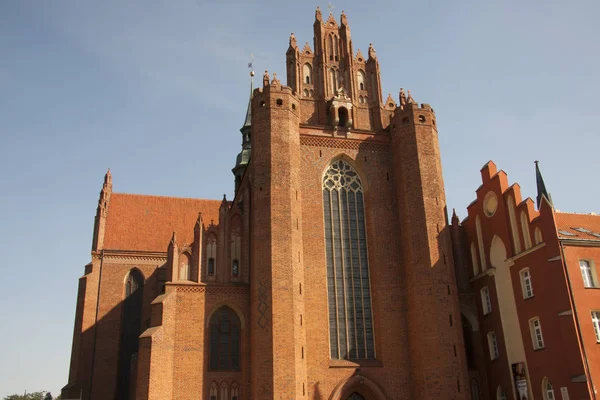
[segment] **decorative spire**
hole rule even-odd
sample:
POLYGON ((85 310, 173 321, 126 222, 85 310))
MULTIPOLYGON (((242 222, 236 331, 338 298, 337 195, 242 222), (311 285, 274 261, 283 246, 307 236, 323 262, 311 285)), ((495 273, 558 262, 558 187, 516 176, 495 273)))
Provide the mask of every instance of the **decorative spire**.
POLYGON ((199 212, 198 215, 196 222, 196 226, 202 226, 202 212, 199 212))
POLYGON ((322 14, 320 9, 318 5, 315 12, 315 17, 316 21, 322 22, 322 14))
POLYGON ((453 225, 455 221, 458 222, 459 220, 459 219, 456 212, 455 208, 453 208, 452 219, 453 225))
MULTIPOLYGON (((246 117, 243 125, 241 129, 243 129, 251 126, 251 105, 253 94, 253 78, 255 74, 253 70, 251 70, 250 73, 250 91, 247 109, 246 117)), ((249 68, 252 68, 252 63, 249 63, 249 68)))
POLYGON ((176 246, 177 241, 176 238, 176 231, 173 231, 171 242, 172 245, 176 246))
POLYGON ((400 102, 400 106, 402 106, 406 105, 407 101, 406 93, 405 92, 403 88, 400 88, 399 97, 400 102))
POLYGON ((377 58, 375 50, 372 43, 369 44, 368 55, 370 59, 375 59, 377 58))
POLYGON ((538 165, 539 161, 535 160, 536 176, 537 194, 536 201, 538 210, 539 210, 541 203, 542 198, 545 198, 548 203, 553 207, 551 197, 547 190, 540 170, 538 165))
POLYGON ((391 94, 392 93, 389 93, 387 98, 385 102, 385 105, 388 107, 394 107, 394 109, 396 105, 391 94))
POLYGON ((416 103, 416 102, 412 96, 411 92, 412 91, 408 90, 408 94, 407 103, 410 104, 416 103))
POLYGON ((308 54, 312 53, 312 50, 310 46, 308 41, 307 41, 304 46, 304 47, 302 51, 304 54, 308 54))
POLYGON ((263 87, 264 87, 268 86, 270 81, 270 77, 268 72, 266 69, 263 75, 263 87))
POLYGON ((348 24, 347 17, 344 11, 345 10, 342 10, 340 19, 342 27, 343 26, 347 26, 348 24))
POLYGON ((292 32, 290 36, 289 42, 289 46, 292 48, 297 49, 297 41, 295 36, 293 32, 292 32))
POLYGON ((363 61, 364 59, 364 57, 360 49, 358 49, 355 59, 358 61, 363 61))
POLYGON ((280 82, 277 78, 276 72, 273 73, 273 78, 271 82, 272 85, 276 85, 280 84, 280 82))

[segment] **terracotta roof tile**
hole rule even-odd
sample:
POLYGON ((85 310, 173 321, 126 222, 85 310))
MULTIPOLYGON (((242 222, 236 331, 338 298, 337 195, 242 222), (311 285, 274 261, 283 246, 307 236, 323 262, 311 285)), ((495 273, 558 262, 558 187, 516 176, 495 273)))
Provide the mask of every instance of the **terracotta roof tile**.
POLYGON ((555 215, 559 238, 562 239, 571 239, 595 241, 600 241, 600 215, 590 214, 578 214, 572 213, 556 212, 555 215))
POLYGON ((219 208, 222 201, 198 199, 155 196, 117 193, 112 193, 110 200, 105 231, 104 244, 104 249, 161 252, 166 252, 173 232, 177 231, 177 240, 179 244, 190 244, 193 240, 194 228, 198 213, 201 212, 205 227, 213 220, 218 224, 219 208))

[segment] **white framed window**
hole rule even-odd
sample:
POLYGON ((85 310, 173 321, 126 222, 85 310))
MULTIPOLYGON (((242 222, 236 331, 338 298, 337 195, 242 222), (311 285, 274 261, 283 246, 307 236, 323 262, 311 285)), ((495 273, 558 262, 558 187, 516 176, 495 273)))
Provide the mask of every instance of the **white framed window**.
POLYGON ((592 311, 591 313, 592 321, 596 337, 597 342, 600 343, 600 311, 592 311))
POLYGON ((496 394, 497 400, 507 400, 507 397, 505 392, 501 386, 498 386, 497 389, 496 394))
POLYGON ((585 287, 588 288, 596 287, 595 282, 594 275, 594 271, 591 262, 587 260, 579 260, 579 263, 584 284, 585 287))
POLYGON ((539 317, 534 318, 530 319, 529 324, 530 324, 530 328, 533 344, 534 349, 540 349, 544 348, 544 344, 542 332, 539 317))
POLYGON ((522 290, 523 298, 526 299, 533 297, 533 292, 531 276, 529 268, 526 268, 520 271, 520 273, 522 290))
POLYGON ((499 351, 496 337, 495 332, 488 332, 487 336, 488 340, 488 344, 490 356, 490 359, 493 360, 497 359, 499 356, 499 351))
POLYGON ((544 377, 542 381, 542 392, 544 400, 556 400, 556 398, 554 394, 553 386, 546 376, 544 377))
POLYGON ((483 314, 486 315, 491 313, 492 311, 492 305, 489 290, 490 289, 486 286, 481 289, 481 297, 483 314))

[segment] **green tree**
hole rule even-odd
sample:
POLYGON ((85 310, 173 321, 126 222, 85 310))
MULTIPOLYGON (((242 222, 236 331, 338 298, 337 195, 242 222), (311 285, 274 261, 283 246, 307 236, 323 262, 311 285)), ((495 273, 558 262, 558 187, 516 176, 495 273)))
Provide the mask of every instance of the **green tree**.
POLYGON ((40 392, 26 393, 22 395, 16 394, 9 395, 7 396, 2 400, 52 400, 52 396, 50 392, 42 391, 38 391, 40 392))

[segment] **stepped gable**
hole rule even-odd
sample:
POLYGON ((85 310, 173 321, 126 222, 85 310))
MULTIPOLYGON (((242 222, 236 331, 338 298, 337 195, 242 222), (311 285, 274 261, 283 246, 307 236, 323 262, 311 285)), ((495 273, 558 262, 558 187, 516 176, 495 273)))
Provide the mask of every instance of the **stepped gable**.
POLYGON ((592 214, 582 214, 559 212, 555 212, 555 217, 558 233, 560 239, 571 239, 595 241, 600 241, 600 216, 592 214), (568 232, 570 234, 565 234, 564 232, 568 232))
POLYGON ((212 221, 218 225, 220 200, 212 200, 145 195, 113 193, 111 199, 107 217, 104 246, 108 250, 125 250, 155 252, 165 252, 174 231, 177 232, 178 242, 185 244, 193 243, 194 238, 194 227, 200 211, 203 215, 203 219, 207 225, 212 221))

